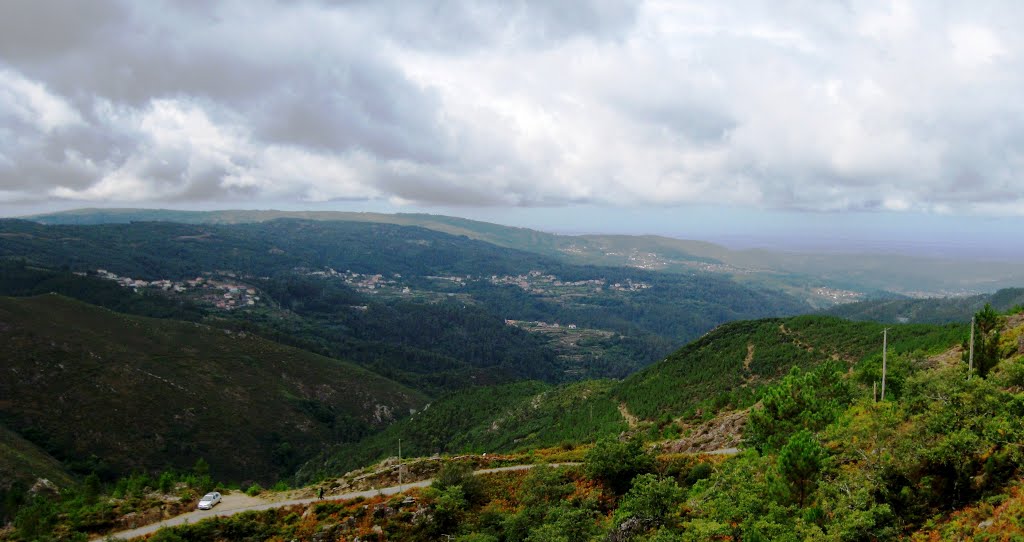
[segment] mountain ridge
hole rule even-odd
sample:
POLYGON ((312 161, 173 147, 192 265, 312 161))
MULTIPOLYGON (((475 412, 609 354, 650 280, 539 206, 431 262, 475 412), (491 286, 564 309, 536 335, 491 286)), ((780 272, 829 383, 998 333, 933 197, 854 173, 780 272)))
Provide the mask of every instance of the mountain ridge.
POLYGON ((623 235, 601 234, 564 235, 449 216, 411 213, 397 214, 324 211, 276 211, 272 210, 188 211, 140 209, 81 209, 55 213, 28 216, 22 218, 49 224, 90 224, 139 220, 165 220, 198 223, 240 223, 290 217, 323 220, 342 220, 413 225, 559 258, 575 263, 626 266, 681 272, 701 270, 723 274, 744 281, 754 281, 769 287, 782 288, 822 308, 835 304, 835 292, 821 292, 821 288, 850 291, 865 299, 887 290, 914 297, 985 292, 1024 283, 1024 264, 1019 262, 966 260, 878 253, 814 253, 760 249, 733 250, 715 243, 654 235, 623 235))

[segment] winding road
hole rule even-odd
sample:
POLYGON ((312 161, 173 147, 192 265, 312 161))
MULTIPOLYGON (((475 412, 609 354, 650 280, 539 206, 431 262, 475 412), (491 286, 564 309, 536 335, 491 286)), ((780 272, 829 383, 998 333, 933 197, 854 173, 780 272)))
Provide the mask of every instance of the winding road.
MULTIPOLYGON (((275 501, 268 501, 247 496, 241 493, 226 495, 218 506, 210 510, 198 510, 134 529, 111 533, 90 540, 96 541, 113 540, 128 540, 155 532, 164 527, 172 527, 196 522, 213 517, 227 517, 244 512, 264 510, 288 506, 313 503, 318 501, 318 497, 275 501)), ((393 495, 410 488, 429 486, 434 479, 428 479, 402 485, 326 496, 324 500, 346 500, 362 497, 367 498, 379 495, 393 495)), ((518 465, 514 466, 477 470, 474 474, 485 474, 498 472, 526 470, 537 465, 518 465)), ((580 463, 559 463, 548 465, 554 467, 576 465, 580 463)))

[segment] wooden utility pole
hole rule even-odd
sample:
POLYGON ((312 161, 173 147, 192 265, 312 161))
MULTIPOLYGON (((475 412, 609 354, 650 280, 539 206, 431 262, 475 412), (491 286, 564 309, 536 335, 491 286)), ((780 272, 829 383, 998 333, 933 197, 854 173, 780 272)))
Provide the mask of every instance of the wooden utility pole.
POLYGON ((969 380, 973 372, 974 343, 975 327, 975 318, 976 317, 972 316, 971 325, 971 329, 969 343, 969 371, 968 378, 969 380))
POLYGON ((887 334, 888 328, 883 329, 883 364, 882 368, 881 389, 881 401, 884 402, 885 396, 886 372, 887 372, 887 334))
POLYGON ((877 394, 877 381, 873 381, 873 402, 877 403, 878 399, 877 394))

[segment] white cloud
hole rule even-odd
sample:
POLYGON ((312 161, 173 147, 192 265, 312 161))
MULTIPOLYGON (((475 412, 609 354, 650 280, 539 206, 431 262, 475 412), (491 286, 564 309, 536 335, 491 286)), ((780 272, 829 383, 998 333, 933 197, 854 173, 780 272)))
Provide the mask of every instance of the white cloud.
MULTIPOLYGON (((1013 2, 993 3, 984 11, 962 3, 941 8, 925 0, 859 4, 821 3, 797 7, 773 2, 717 3, 650 0, 641 3, 583 2, 570 11, 549 2, 420 3, 413 7, 390 2, 281 4, 261 1, 202 3, 105 3, 104 32, 76 27, 75 17, 52 21, 67 38, 55 39, 9 30, 0 42, 0 136, 11 142, 0 151, 0 189, 6 198, 162 202, 382 200, 427 205, 568 205, 578 202, 642 205, 710 203, 786 209, 963 212, 990 210, 1018 214, 1024 206, 1024 188, 1016 176, 1024 162, 1024 108, 1017 99, 1024 87, 1018 32, 1024 9, 1013 2)), ((52 8, 20 5, 18 21, 61 17, 52 8)))
POLYGON ((5 116, 14 118, 42 132, 49 132, 58 128, 81 123, 82 119, 75 109, 60 97, 49 92, 43 84, 30 80, 11 70, 0 70, 0 123, 5 116))
POLYGON ((1006 54, 1006 50, 1002 46, 1000 41, 990 29, 972 24, 958 24, 951 27, 949 33, 953 50, 952 55, 955 63, 966 68, 972 68, 990 64, 1000 56, 1006 54))

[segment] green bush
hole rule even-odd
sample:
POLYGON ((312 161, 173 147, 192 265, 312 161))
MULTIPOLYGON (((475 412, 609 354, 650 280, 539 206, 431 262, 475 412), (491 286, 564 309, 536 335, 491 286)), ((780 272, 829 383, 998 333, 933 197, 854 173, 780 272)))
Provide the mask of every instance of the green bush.
POLYGON ((483 503, 486 499, 485 489, 482 481, 473 474, 472 467, 465 463, 449 462, 444 465, 430 486, 441 491, 457 486, 461 488, 461 493, 468 503, 475 505, 483 503))
POLYGON ((623 494, 629 489, 633 478, 641 474, 649 473, 654 470, 654 457, 644 449, 642 441, 637 437, 624 442, 612 437, 607 437, 598 440, 585 456, 585 470, 590 477, 600 480, 617 494, 623 494))
POLYGON ((642 474, 635 478, 630 489, 623 497, 615 514, 615 523, 620 524, 627 519, 634 518, 640 520, 650 528, 674 523, 684 496, 684 491, 673 478, 667 478, 659 479, 655 474, 642 474))
POLYGON ((783 498, 803 508, 807 501, 809 496, 814 490, 821 471, 827 458, 827 453, 811 432, 805 429, 794 434, 780 452, 777 461, 777 468, 779 479, 778 487, 783 498))
POLYGON ((763 393, 762 408, 752 410, 746 432, 746 440, 762 451, 778 450, 789 441, 790 437, 801 430, 819 431, 838 418, 850 401, 850 392, 837 364, 826 363, 811 371, 805 372, 796 367, 778 384, 767 388, 763 393))

